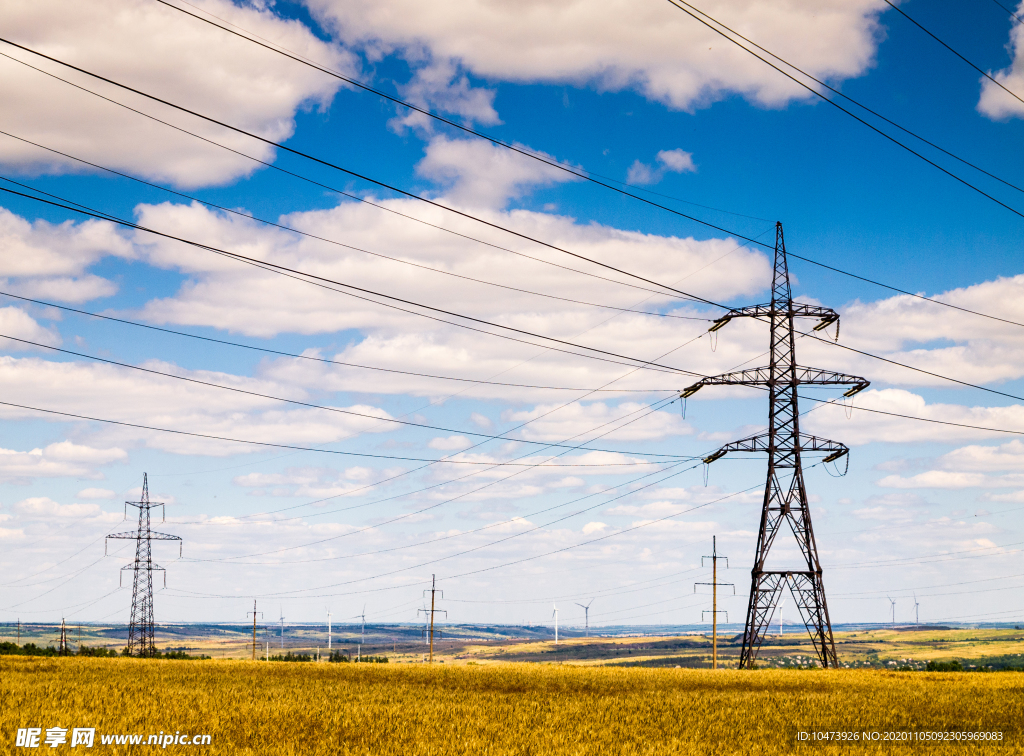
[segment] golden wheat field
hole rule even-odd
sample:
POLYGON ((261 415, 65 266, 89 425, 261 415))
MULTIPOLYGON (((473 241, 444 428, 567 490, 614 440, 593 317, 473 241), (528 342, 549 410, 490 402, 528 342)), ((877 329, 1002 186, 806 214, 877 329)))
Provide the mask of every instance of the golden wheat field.
POLYGON ((716 671, 677 669, 622 669, 516 664, 486 666, 350 664, 271 664, 240 661, 165 661, 118 659, 0 657, 1 719, 5 753, 65 752, 71 741, 54 748, 15 748, 18 728, 89 727, 97 731, 92 753, 315 754, 368 754, 384 756, 483 754, 710 754, 1023 752, 1018 732, 1024 699, 1024 675, 1017 673, 920 673, 872 671, 716 671), (797 743, 796 728, 839 730, 940 730, 1003 731, 1004 744, 922 743, 797 743), (160 733, 210 734, 210 746, 102 745, 102 734, 160 733))

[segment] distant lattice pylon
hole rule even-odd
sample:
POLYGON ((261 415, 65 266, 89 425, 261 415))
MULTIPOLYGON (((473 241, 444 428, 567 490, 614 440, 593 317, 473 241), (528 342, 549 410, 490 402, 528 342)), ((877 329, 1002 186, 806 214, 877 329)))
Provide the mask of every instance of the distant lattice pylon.
POLYGON ((121 568, 133 571, 133 596, 128 645, 128 654, 136 656, 155 656, 153 592, 152 571, 164 571, 166 584, 166 571, 152 561, 152 541, 181 541, 181 537, 151 531, 151 508, 165 506, 161 503, 151 503, 149 499, 148 475, 144 473, 144 482, 140 501, 125 503, 139 509, 138 530, 111 534, 106 539, 136 540, 136 552, 134 562, 121 568))

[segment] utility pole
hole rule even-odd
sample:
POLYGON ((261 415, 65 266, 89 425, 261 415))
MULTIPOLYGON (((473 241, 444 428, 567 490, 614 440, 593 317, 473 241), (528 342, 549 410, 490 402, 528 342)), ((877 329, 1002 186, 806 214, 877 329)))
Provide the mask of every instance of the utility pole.
POLYGON ((681 392, 681 398, 689 397, 706 385, 740 385, 768 387, 769 427, 767 434, 760 434, 727 444, 703 460, 707 465, 730 452, 768 452, 768 468, 739 667, 752 669, 782 591, 788 585, 823 667, 837 666, 835 646, 825 596, 821 566, 814 537, 802 465, 802 454, 817 452, 826 454, 822 462, 834 462, 850 452, 846 445, 800 432, 799 424, 798 393, 800 385, 851 386, 842 396, 851 397, 868 387, 869 382, 861 377, 797 365, 795 347, 796 337, 795 320, 802 317, 819 320, 813 330, 820 331, 839 320, 839 313, 829 308, 796 302, 792 298, 782 224, 777 222, 771 303, 733 309, 714 322, 709 331, 717 331, 734 318, 747 317, 770 323, 770 365, 704 378, 681 392), (801 553, 800 565, 786 569, 766 569, 766 559, 783 523, 788 523, 801 553))
POLYGON ((553 615, 554 621, 555 641, 555 645, 559 644, 558 643, 558 612, 557 605, 553 604, 553 615))
MULTIPOLYGON (((436 590, 436 575, 432 575, 432 588, 429 590, 431 602, 431 608, 428 610, 425 609, 419 610, 429 614, 429 662, 433 662, 434 628, 434 615, 439 612, 447 614, 446 610, 440 610, 435 608, 436 593, 441 593, 441 598, 443 601, 443 591, 436 590)), ((428 592, 425 589, 424 594, 428 592)))
POLYGON ((136 540, 136 555, 133 563, 122 567, 122 576, 124 570, 133 570, 133 595, 128 645, 128 655, 152 656, 156 654, 155 642, 152 571, 164 571, 164 584, 166 588, 166 571, 152 561, 152 541, 179 541, 179 558, 181 554, 182 539, 177 536, 151 531, 151 508, 162 507, 162 521, 165 521, 165 505, 161 503, 151 503, 149 499, 148 475, 144 473, 144 481, 140 501, 124 503, 139 509, 138 531, 109 534, 106 539, 136 540))
POLYGON ((332 631, 331 620, 332 614, 329 608, 327 612, 328 622, 328 644, 329 656, 331 651, 332 631))
POLYGON ((58 655, 65 656, 69 654, 66 631, 65 622, 64 618, 62 618, 61 630, 60 634, 58 650, 58 655))
POLYGON ((592 603, 594 599, 590 599, 592 600, 585 605, 578 603, 575 604, 585 609, 585 637, 589 637, 589 608, 592 603))
MULTIPOLYGON (((696 586, 701 585, 711 585, 713 589, 713 607, 710 613, 712 614, 713 632, 712 630, 713 651, 712 668, 717 669, 718 656, 717 653, 717 614, 720 613, 717 607, 717 589, 719 585, 726 585, 732 587, 735 595, 735 586, 731 583, 719 583, 717 579, 717 561, 723 558, 726 562, 726 568, 728 568, 728 558, 717 556, 716 536, 713 536, 713 554, 710 556, 702 556, 702 569, 707 558, 712 561, 713 574, 711 583, 703 582, 694 583, 694 590, 696 593, 696 586)), ((721 613, 726 613, 726 622, 728 622, 728 612, 723 610, 721 613)), ((702 613, 702 622, 704 614, 708 613, 706 609, 702 613)))
POLYGON ((20 627, 20 618, 18 618, 17 623, 17 645, 20 646, 20 636, 21 632, 20 627))
POLYGON ((264 613, 256 611, 256 599, 254 599, 254 608, 252 612, 247 614, 252 614, 253 619, 252 642, 252 660, 255 661, 256 640, 257 618, 258 614, 261 618, 264 613))

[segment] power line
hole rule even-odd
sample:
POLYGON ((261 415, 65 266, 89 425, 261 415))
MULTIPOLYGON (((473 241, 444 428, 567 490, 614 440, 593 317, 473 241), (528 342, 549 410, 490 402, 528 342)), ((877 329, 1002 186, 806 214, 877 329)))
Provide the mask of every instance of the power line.
MULTIPOLYGON (((337 286, 470 321, 601 354, 642 363, 641 367, 679 374, 699 375, 693 372, 574 343, 465 315, 378 292, 298 270, 253 258, 143 226, 107 213, 89 208, 56 195, 30 188, 34 191, 62 200, 57 202, 1 187, 0 191, 120 225, 193 246, 270 272, 333 291, 358 299, 421 317, 504 339, 590 359, 633 367, 638 365, 538 344, 417 312, 346 291, 340 291, 325 284, 337 286)), ((22 186, 27 186, 4 177, 4 180, 22 186)))
POLYGON ((368 250, 268 220, 252 214, 223 206, 165 187, 132 176, 45 146, 0 130, 1 134, 92 167, 146 186, 160 190, 247 220, 254 220, 262 224, 354 251, 439 274, 520 293, 576 304, 650 316, 676 319, 709 321, 711 319, 689 316, 683 316, 617 307, 612 305, 600 304, 539 292, 481 279, 368 250))
MULTIPOLYGON (((666 0, 671 4, 726 39, 747 52, 837 109, 845 113, 881 136, 924 161, 943 173, 1020 217, 1024 219, 1024 213, 1001 201, 963 178, 941 166, 889 134, 848 110, 799 79, 780 68, 700 17, 703 16, 724 29, 729 28, 683 0, 666 0)), ((773 54, 776 58, 795 70, 800 70, 773 54)))
MULTIPOLYGON (((164 428, 101 418, 73 413, 35 407, 9 402, 0 401, 0 405, 53 415, 143 430, 173 434, 210 440, 308 452, 391 460, 473 465, 516 466, 534 466, 500 462, 483 462, 448 459, 437 460, 433 459, 343 451, 243 439, 164 428)), ((608 463, 556 465, 550 467, 614 467, 637 466, 651 464, 664 464, 657 462, 634 462, 632 463, 608 463)))
MULTIPOLYGON (((233 24, 238 29, 252 35, 248 36, 163 0, 156 0, 164 5, 212 26, 304 65, 308 66, 365 91, 372 93, 389 101, 498 146, 545 164, 556 169, 658 208, 726 233, 732 232, 697 218, 653 202, 623 189, 598 180, 595 176, 618 184, 622 183, 589 171, 578 170, 533 151, 502 140, 447 118, 365 84, 302 56, 297 55, 278 46, 273 46, 255 39, 256 35, 233 24)), ((760 220, 767 220, 701 205, 696 205, 715 211, 760 220)))
POLYGON ((1009 14, 1013 18, 1019 23, 1024 24, 1024 20, 1023 20, 1018 16, 1009 8, 1005 6, 998 0, 993 0, 993 2, 1009 14))
POLYGON ((988 73, 961 54, 911 17, 903 10, 888 0, 884 0, 884 2, 899 13, 914 25, 957 57, 977 72, 999 87, 1024 105, 1024 99, 1006 87, 988 73))
POLYGON ((537 262, 593 278, 624 286, 665 296, 666 292, 652 289, 632 283, 606 277, 546 260, 431 223, 323 183, 252 156, 141 111, 16 58, 0 52, 0 56, 25 66, 42 74, 141 116, 204 142, 252 161, 267 168, 383 211, 451 235, 537 262))
MULTIPOLYGON (((398 187, 346 168, 334 163, 226 123, 100 75, 0 37, 0 42, 22 50, 109 84, 217 125, 263 143, 343 173, 437 208, 514 236, 652 285, 658 286, 680 296, 724 309, 728 307, 619 268, 570 251, 526 234, 426 198, 398 187)), ((747 237, 716 226, 712 227, 755 244, 763 244, 747 237)))
POLYGON ((681 4, 712 21, 754 47, 833 93, 892 126, 952 158, 1003 184, 1020 192, 1024 192, 1022 188, 986 170, 925 138, 890 119, 878 112, 782 58, 735 30, 717 21, 690 4, 681 0, 681 4))
MULTIPOLYGON (((465 430, 449 428, 388 417, 382 417, 354 411, 285 398, 179 375, 61 348, 0 333, 0 339, 7 339, 32 346, 123 368, 172 379, 250 396, 351 416, 444 432, 473 436, 493 440, 501 439, 506 437, 465 430)), ((525 439, 512 439, 527 444, 559 447, 563 445, 525 439)), ((641 452, 630 452, 643 456, 664 457, 676 459, 680 456, 641 452)), ((595 451, 611 453, 622 453, 617 450, 587 448, 587 451, 595 451)))
POLYGON ((433 379, 504 387, 596 393, 597 392, 632 393, 661 393, 671 389, 595 389, 500 382, 440 375, 372 366, 288 352, 184 332, 83 310, 7 292, 0 291, 0 295, 43 306, 50 307, 94 318, 207 342, 291 358, 307 360, 333 366, 348 367, 433 379))
POLYGON ((789 253, 789 256, 832 271, 853 278, 915 298, 970 314, 1013 325, 1024 327, 1023 323, 995 316, 915 293, 834 267, 794 253, 789 253))

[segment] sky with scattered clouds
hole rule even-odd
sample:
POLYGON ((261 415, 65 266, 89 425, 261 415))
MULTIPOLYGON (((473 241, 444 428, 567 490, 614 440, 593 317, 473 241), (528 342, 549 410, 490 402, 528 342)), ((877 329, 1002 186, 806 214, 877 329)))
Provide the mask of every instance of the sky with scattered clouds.
MULTIPOLYGON (((1024 26, 995 3, 901 3, 903 10, 985 72, 982 76, 880 0, 710 0, 695 7, 777 56, 769 67, 668 2, 488 0, 254 2, 159 0, 16 0, 2 4, 0 55, 0 241, 0 621, 127 621, 132 594, 118 582, 131 547, 103 536, 134 527, 123 502, 139 498, 144 471, 166 518, 156 529, 183 537, 183 551, 158 543, 157 621, 242 621, 254 597, 270 618, 349 621, 365 607, 367 622, 415 622, 423 588, 437 575, 451 622, 549 623, 556 602, 564 624, 579 624, 575 604, 594 600, 591 624, 697 624, 710 601, 690 584, 707 578, 701 559, 716 538, 738 592, 724 601, 732 623, 743 621, 764 480, 764 458, 734 454, 705 467, 700 458, 766 425, 765 395, 746 388, 706 388, 682 405, 677 393, 699 377, 761 364, 769 343, 764 323, 739 320, 709 334, 722 309, 769 300, 775 221, 784 223, 795 299, 839 310, 841 325, 797 340, 801 363, 866 377, 872 386, 848 402, 831 389, 805 390, 803 429, 850 445, 849 469, 809 458, 806 478, 833 622, 885 622, 894 597, 898 620, 956 621, 1019 621, 1024 501, 1024 272, 1020 255, 1024 119, 1024 26), (828 98, 920 154, 912 153, 808 91, 811 75, 914 134, 910 135, 831 92, 828 98), (350 82, 406 100, 415 111, 350 82)), ((780 538, 777 559, 793 560, 796 545, 780 538)))

